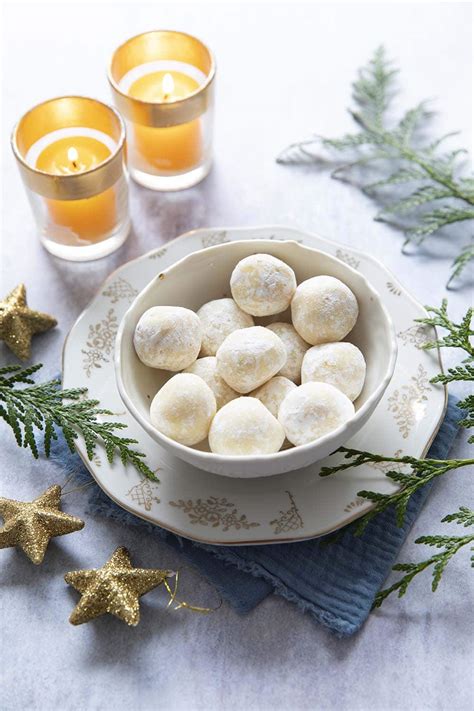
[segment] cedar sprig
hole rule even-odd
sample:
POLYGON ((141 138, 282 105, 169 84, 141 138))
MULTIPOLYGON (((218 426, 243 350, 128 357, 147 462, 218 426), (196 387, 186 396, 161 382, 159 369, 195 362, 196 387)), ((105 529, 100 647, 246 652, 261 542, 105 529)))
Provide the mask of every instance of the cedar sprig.
POLYGON ((457 323, 451 320, 447 312, 448 302, 444 298, 440 308, 428 306, 425 307, 430 316, 415 321, 433 327, 439 327, 446 330, 447 334, 441 338, 427 343, 422 346, 423 349, 428 350, 446 347, 459 348, 465 351, 467 357, 464 362, 474 360, 474 347, 471 340, 474 335, 474 331, 472 327, 473 309, 469 308, 461 321, 457 323))
POLYGON ((468 466, 474 466, 474 459, 455 459, 451 460, 419 459, 410 456, 400 457, 389 457, 342 447, 339 451, 344 453, 344 459, 349 461, 329 467, 323 467, 320 472, 320 476, 326 476, 367 463, 392 463, 398 467, 385 472, 386 477, 397 485, 397 491, 386 494, 365 490, 358 491, 357 496, 373 503, 374 507, 363 516, 352 524, 352 532, 357 536, 362 535, 370 521, 376 516, 391 508, 395 510, 397 525, 401 527, 404 523, 408 505, 413 494, 433 480, 453 470, 468 466), (408 469, 408 471, 401 471, 402 467, 408 469))
MULTIPOLYGON (((333 139, 315 135, 308 139, 291 144, 277 158, 278 164, 311 164, 327 165, 328 157, 317 153, 321 147, 343 157, 333 163, 332 177, 353 183, 354 169, 366 175, 367 169, 378 171, 378 180, 356 184, 367 194, 385 204, 374 219, 394 223, 403 228, 405 235, 404 249, 409 242, 419 246, 426 238, 451 225, 474 220, 474 177, 465 173, 463 162, 466 153, 464 149, 445 151, 441 148, 444 141, 456 134, 450 133, 435 140, 421 138, 432 115, 427 100, 410 109, 397 121, 392 121, 389 115, 393 98, 396 94, 396 76, 398 71, 387 58, 383 47, 379 47, 368 65, 359 70, 357 80, 352 84, 355 108, 348 110, 357 126, 357 132, 333 139)), ((458 278, 474 256, 474 248, 469 244, 455 259, 448 285, 458 278)))
POLYGON ((461 275, 464 270, 474 259, 474 241, 472 238, 471 241, 460 253, 454 260, 452 264, 452 272, 445 287, 450 290, 452 282, 456 280, 461 275))
MULTIPOLYGON (((373 607, 377 608, 381 606, 385 599, 394 592, 398 592, 398 597, 402 597, 415 576, 432 566, 432 592, 436 591, 446 567, 452 558, 464 547, 474 543, 474 532, 461 536, 433 535, 420 537, 415 540, 415 544, 422 544, 443 550, 423 561, 416 563, 400 563, 393 566, 394 571, 405 572, 404 576, 389 587, 381 591, 376 595, 373 607)), ((464 527, 474 527, 474 511, 462 505, 458 511, 443 518, 442 522, 454 522, 464 527)), ((474 556, 471 556, 471 566, 474 567, 474 556)), ((474 551, 474 547, 470 548, 474 551)))
POLYGON ((118 455, 124 465, 130 464, 147 478, 157 481, 156 476, 146 463, 144 454, 132 447, 139 442, 132 438, 122 437, 116 432, 128 426, 123 423, 99 419, 103 416, 109 417, 113 415, 112 411, 98 407, 100 401, 86 398, 87 388, 61 389, 59 379, 37 384, 31 377, 43 366, 39 364, 26 368, 15 365, 0 367, 0 416, 11 428, 18 445, 29 449, 35 458, 39 457, 37 438, 41 437, 45 455, 49 458, 52 442, 58 439, 58 431, 61 431, 71 452, 75 451, 74 444, 79 435, 83 437, 89 461, 93 459, 99 442, 103 445, 109 464, 118 455))
MULTIPOLYGON (((440 327, 448 333, 437 340, 425 344, 421 347, 428 350, 440 347, 457 348, 463 350, 466 356, 461 364, 449 369, 446 373, 441 373, 434 377, 431 382, 446 384, 454 382, 474 382, 474 350, 473 339, 474 335, 473 322, 473 309, 469 308, 459 323, 453 322, 450 318, 447 311, 447 299, 442 301, 441 308, 425 307, 431 316, 418 320, 418 322, 434 327, 440 327)), ((464 416, 459 423, 461 427, 468 429, 474 427, 474 395, 470 394, 458 403, 458 407, 464 411, 464 416)), ((474 443, 474 434, 468 438, 468 443, 474 443)))
MULTIPOLYGON (((403 526, 409 502, 414 493, 435 479, 451 471, 474 466, 474 459, 419 459, 411 456, 391 457, 344 447, 338 451, 344 454, 343 461, 335 465, 321 468, 320 476, 325 476, 369 463, 395 465, 384 473, 397 487, 396 492, 385 494, 364 490, 358 492, 358 496, 374 504, 373 508, 348 527, 356 535, 361 535, 371 520, 379 514, 393 508, 398 526, 403 526)), ((430 315, 416 321, 428 326, 441 328, 447 333, 423 345, 423 349, 454 348, 462 350, 466 356, 462 363, 434 377, 430 382, 447 384, 458 381, 474 382, 474 357, 472 321, 473 310, 469 309, 458 324, 449 317, 447 301, 443 300, 440 308, 425 307, 430 315)), ((395 565, 393 569, 407 574, 388 589, 380 591, 373 605, 378 608, 391 592, 398 591, 399 597, 405 594, 408 586, 415 576, 427 568, 433 566, 433 591, 435 591, 446 566, 457 552, 474 540, 474 535, 460 536, 424 536, 414 541, 437 547, 445 547, 443 551, 420 563, 403 563, 395 565)), ((474 428, 474 394, 470 394, 457 404, 464 414, 458 425, 466 429, 474 428)), ((442 522, 455 522, 466 526, 474 526, 474 512, 463 505, 458 511, 445 517, 442 522)), ((474 435, 467 442, 474 443, 474 435)))

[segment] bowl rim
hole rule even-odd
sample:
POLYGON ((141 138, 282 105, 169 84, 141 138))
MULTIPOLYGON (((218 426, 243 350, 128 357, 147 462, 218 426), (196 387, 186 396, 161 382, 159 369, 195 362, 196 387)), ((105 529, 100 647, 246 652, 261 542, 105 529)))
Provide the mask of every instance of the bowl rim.
MULTIPOLYGON (((173 440, 160 432, 144 418, 129 396, 125 387, 122 375, 123 362, 121 356, 123 334, 137 303, 153 286, 158 276, 180 267, 200 254, 221 251, 227 247, 250 243, 257 246, 263 242, 275 244, 275 240, 254 238, 236 240, 226 243, 215 245, 191 252, 161 271, 138 293, 122 318, 117 332, 114 351, 114 366, 118 390, 124 404, 135 419, 155 441, 162 441, 170 448, 196 458, 196 466, 207 461, 220 462, 227 466, 251 464, 258 462, 283 461, 321 446, 342 436, 347 432, 347 439, 352 435, 350 431, 381 398, 393 375, 396 363, 398 348, 394 325, 390 316, 377 291, 364 275, 337 257, 312 247, 301 244, 295 239, 277 240, 277 244, 288 244, 300 249, 315 252, 339 264, 354 275, 375 298, 385 318, 389 336, 389 360, 384 376, 368 399, 352 417, 339 427, 314 441, 295 447, 268 454, 244 455, 225 455, 199 450, 173 440)), ((292 231, 296 228, 281 227, 292 231)), ((187 234, 200 231, 195 229, 187 234)), ((373 262, 380 263, 372 257, 373 262)))

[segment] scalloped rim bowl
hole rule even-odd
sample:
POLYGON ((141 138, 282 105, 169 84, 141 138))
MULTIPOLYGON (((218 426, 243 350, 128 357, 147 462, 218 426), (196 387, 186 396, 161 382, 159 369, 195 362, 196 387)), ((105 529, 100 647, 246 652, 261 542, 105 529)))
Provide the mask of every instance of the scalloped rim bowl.
POLYGON ((173 454, 199 468, 220 475, 243 478, 269 476, 295 470, 323 459, 351 438, 369 419, 383 395, 392 377, 396 363, 397 347, 393 324, 377 293, 364 276, 337 258, 293 241, 246 240, 221 244, 192 253, 158 274, 135 299, 123 318, 118 331, 115 350, 115 372, 120 395, 127 409, 153 439, 173 454), (215 454, 209 451, 207 441, 194 448, 182 445, 161 434, 150 422, 149 409, 151 401, 158 390, 173 373, 148 368, 139 361, 133 345, 133 335, 138 320, 147 309, 156 305, 169 305, 182 306, 195 310, 208 301, 230 295, 229 279, 235 264, 246 256, 262 252, 280 258, 294 269, 298 283, 315 275, 328 274, 338 278, 349 286, 356 295, 359 305, 359 316, 357 324, 347 338, 361 349, 367 361, 367 377, 361 394, 354 404, 356 411, 353 417, 337 429, 311 443, 272 454, 235 457, 215 454))

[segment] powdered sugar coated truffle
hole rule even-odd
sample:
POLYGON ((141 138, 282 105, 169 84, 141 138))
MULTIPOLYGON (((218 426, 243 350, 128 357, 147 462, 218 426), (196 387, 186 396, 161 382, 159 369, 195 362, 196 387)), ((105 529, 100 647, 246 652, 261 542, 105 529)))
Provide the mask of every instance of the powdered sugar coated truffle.
POLYGON ((279 336, 284 343, 287 353, 287 360, 285 364, 279 372, 279 375, 284 376, 298 385, 301 381, 301 368, 305 352, 309 349, 309 344, 304 341, 291 324, 281 322, 277 322, 268 325, 267 327, 279 336))
POLYGON ((151 367, 174 371, 182 370, 195 361, 200 351, 202 334, 201 323, 197 315, 192 311, 183 307, 161 306, 156 306, 147 310, 141 317, 136 327, 134 335, 134 344, 137 355, 144 364, 151 367))
POLYGON ((150 406, 150 420, 159 432, 184 445, 195 445, 207 437, 212 420, 216 412, 216 400, 212 391, 202 378, 196 375, 188 373, 181 373, 174 376, 164 384, 155 396, 150 406))
POLYGON ((217 372, 231 388, 240 393, 245 394, 250 392, 264 383, 279 371, 286 361, 286 349, 280 338, 274 333, 268 329, 260 326, 255 326, 250 328, 242 329, 235 331, 228 336, 217 351, 217 372))
POLYGON ((352 329, 357 321, 358 313, 358 306, 356 298, 350 289, 340 280, 330 276, 316 276, 301 283, 297 288, 291 304, 292 321, 296 330, 303 339, 312 345, 342 340, 352 329))
POLYGON ((222 343, 229 334, 236 330, 253 326, 254 322, 252 316, 246 313, 239 308, 233 299, 229 298, 223 298, 208 302, 201 307, 196 313, 200 319, 202 327, 202 338, 201 355, 206 356, 214 356, 222 343))
POLYGON ((251 396, 261 401, 274 417, 278 417, 278 413, 281 403, 289 392, 297 387, 290 379, 278 375, 272 378, 260 387, 251 393, 251 396))
POLYGON ((282 426, 289 441, 295 445, 303 445, 316 440, 339 427, 352 417, 354 413, 354 406, 347 396, 333 386, 325 383, 315 382, 308 382, 291 391, 282 402, 279 411, 278 419, 282 426))
POLYGON ((202 378, 214 393, 216 400, 218 410, 231 400, 239 396, 223 379, 217 372, 217 358, 211 356, 197 359, 185 372, 194 374, 202 378))
POLYGON ((268 254, 255 254, 247 257, 238 262, 231 275, 230 285, 233 298, 243 311, 254 316, 266 316, 284 311, 289 305, 296 288, 296 279, 293 270, 282 261, 268 254))
POLYGON ((214 418, 209 433, 209 443, 211 451, 218 454, 239 456, 276 453, 281 447, 284 440, 284 432, 280 423, 259 400, 252 397, 240 397, 230 402, 219 411, 214 418))
POLYGON ((352 402, 358 397, 364 385, 366 370, 366 365, 364 357, 360 350, 353 343, 343 342, 316 345, 309 349, 304 356, 302 368, 302 382, 316 381, 331 384, 343 392, 352 402))

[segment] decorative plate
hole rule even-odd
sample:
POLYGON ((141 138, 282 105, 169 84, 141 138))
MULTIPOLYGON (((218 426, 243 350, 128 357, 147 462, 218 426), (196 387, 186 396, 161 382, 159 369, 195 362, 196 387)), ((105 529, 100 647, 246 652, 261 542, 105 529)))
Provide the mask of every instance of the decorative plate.
POLYGON ((323 535, 349 523, 371 509, 371 504, 356 495, 363 488, 387 493, 395 487, 384 475, 385 465, 366 465, 323 478, 318 476, 321 465, 336 462, 339 454, 304 469, 268 478, 250 479, 233 479, 204 472, 174 457, 156 444, 125 410, 116 386, 113 360, 114 340, 120 320, 136 295, 157 273, 193 251, 232 240, 253 239, 295 239, 337 257, 362 273, 378 291, 394 322, 399 348, 397 364, 391 383, 369 422, 348 442, 347 446, 396 456, 403 455, 424 456, 443 419, 447 401, 445 387, 430 384, 430 380, 442 367, 438 351, 423 351, 418 347, 434 337, 431 329, 413 322, 426 314, 425 309, 408 294, 391 272, 369 255, 310 234, 283 227, 260 227, 256 228, 201 229, 184 235, 124 265, 111 275, 72 328, 66 341, 63 356, 63 385, 67 388, 87 386, 90 397, 99 399, 102 406, 113 411, 116 418, 128 425, 127 435, 136 438, 160 480, 159 484, 142 478, 132 467, 125 467, 117 460, 111 467, 103 453, 88 461, 82 440, 76 445, 79 453, 99 485, 119 505, 138 516, 185 537, 207 543, 227 545, 264 544, 302 540, 323 535))

